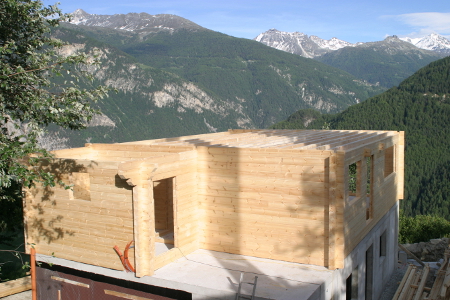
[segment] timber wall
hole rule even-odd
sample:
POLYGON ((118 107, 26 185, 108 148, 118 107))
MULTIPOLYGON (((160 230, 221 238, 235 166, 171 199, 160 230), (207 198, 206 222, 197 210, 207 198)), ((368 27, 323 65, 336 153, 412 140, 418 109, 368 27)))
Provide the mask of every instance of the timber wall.
POLYGON ((218 147, 198 147, 199 196, 200 208, 202 215, 200 248, 231 253, 302 263, 328 266, 329 245, 328 240, 329 231, 328 212, 329 162, 332 151, 250 149, 218 147))
POLYGON ((57 155, 68 155, 75 159, 55 159, 54 163, 42 166, 68 184, 77 183, 73 190, 66 190, 60 187, 46 188, 39 187, 26 191, 25 203, 27 242, 36 244, 38 253, 114 269, 123 270, 121 263, 113 248, 116 244, 122 251, 128 242, 134 240, 136 247, 130 251, 130 261, 137 266, 137 276, 152 275, 153 271, 199 248, 210 250, 337 268, 342 268, 344 259, 403 194, 403 133, 392 135, 369 134, 365 140, 355 140, 336 150, 321 150, 217 147, 199 146, 195 149, 190 146, 126 144, 89 144, 84 148, 58 151, 57 155), (350 198, 348 188, 348 165, 359 161, 360 190, 365 192, 367 175, 364 162, 368 156, 373 158, 370 218, 367 217, 368 203, 365 194, 350 198), (165 214, 164 220, 173 220, 175 248, 158 256, 154 252, 155 230, 165 226, 161 220, 154 221, 155 212, 165 214), (153 196, 158 197, 158 187, 163 190, 172 189, 166 195, 172 198, 174 208, 171 212, 154 201, 153 196))
MULTIPOLYGON (((26 191, 25 204, 26 228, 27 242, 36 244, 36 249, 38 253, 109 268, 123 270, 122 264, 113 248, 116 244, 123 251, 127 243, 133 240, 132 189, 127 183, 116 176, 118 163, 74 160, 56 160, 50 171, 56 174, 57 178, 63 180, 66 184, 71 184, 68 174, 72 172, 87 173, 90 181, 90 201, 76 198, 70 199, 71 190, 67 190, 59 186, 51 188, 43 188, 39 186, 26 191)), ((130 260, 133 264, 133 251, 130 251, 130 260)))
MULTIPOLYGON (((174 147, 154 147, 135 145, 108 145, 109 149, 103 144, 77 149, 58 151, 56 155, 88 156, 97 160, 65 159, 55 159, 52 163, 42 162, 42 167, 55 175, 57 179, 67 184, 77 184, 71 189, 65 189, 60 186, 45 188, 39 185, 26 191, 26 196, 24 200, 26 221, 26 242, 35 244, 38 253, 113 269, 122 270, 123 266, 113 248, 116 244, 123 252, 127 243, 136 239, 136 217, 133 211, 133 190, 139 188, 145 193, 144 198, 151 197, 154 185, 158 186, 160 180, 171 178, 173 205, 173 211, 167 211, 167 219, 174 227, 175 249, 156 257, 151 252, 141 259, 153 261, 152 268, 156 269, 197 249, 198 249, 198 219, 196 195, 197 189, 196 154, 193 150, 186 154, 176 153, 174 147), (120 177, 117 172, 122 168, 131 168, 135 177, 129 181, 120 177)), ((135 248, 129 251, 130 262, 134 265, 135 248)), ((146 231, 154 230, 147 222, 139 228, 146 231)), ((142 243, 152 244, 153 236, 142 243)))
POLYGON ((345 256, 347 256, 390 209, 395 205, 398 200, 403 198, 403 169, 404 137, 401 131, 398 135, 390 136, 376 143, 364 145, 359 149, 346 153, 345 158, 344 168, 357 161, 361 161, 361 167, 358 171, 360 178, 360 185, 361 193, 359 197, 349 198, 348 184, 349 176, 348 172, 345 173, 345 182, 337 183, 346 187, 344 198, 345 198, 345 205, 344 220, 346 220, 344 229, 345 245, 345 256), (367 179, 367 165, 365 161, 369 156, 373 156, 373 171, 371 181, 372 212, 368 218, 367 212, 369 201, 366 197, 367 179))
MULTIPOLYGON (((174 211, 167 216, 173 215, 174 239, 174 244, 175 248, 154 258, 154 270, 159 268, 198 249, 199 245, 198 241, 199 239, 198 230, 199 226, 197 192, 197 154, 196 150, 177 153, 154 159, 152 158, 146 159, 145 163, 148 164, 151 171, 148 175, 149 182, 158 185, 168 178, 172 178, 173 192, 173 203, 174 211)), ((155 209, 161 209, 161 208, 155 205, 155 209)))

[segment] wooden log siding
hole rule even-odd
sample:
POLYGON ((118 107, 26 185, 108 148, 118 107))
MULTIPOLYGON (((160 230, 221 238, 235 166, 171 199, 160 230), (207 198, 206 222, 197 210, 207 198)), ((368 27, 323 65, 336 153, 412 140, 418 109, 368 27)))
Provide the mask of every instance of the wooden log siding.
POLYGON ((201 227, 203 235, 201 248, 219 251, 305 263, 324 265, 329 263, 324 248, 328 243, 326 239, 328 232, 324 218, 325 209, 328 205, 328 195, 324 193, 327 177, 324 163, 333 153, 328 151, 295 151, 248 149, 205 147, 199 151, 199 187, 200 205, 204 220, 201 227))
MULTIPOLYGON (((397 135, 391 135, 371 144, 363 144, 363 148, 357 150, 353 150, 346 153, 345 164, 347 167, 352 162, 360 160, 362 161, 360 173, 361 177, 361 197, 350 202, 346 202, 344 214, 344 220, 348 220, 345 224, 344 228, 345 250, 345 255, 348 255, 364 237, 377 223, 403 195, 403 149, 404 137, 402 133, 397 135), (368 152, 374 157, 372 185, 371 191, 373 199, 373 215, 371 219, 366 220, 366 195, 367 173, 365 161, 368 152), (393 146, 397 147, 394 160, 396 164, 394 172, 396 176, 385 176, 385 150, 393 146)), ((348 199, 348 174, 346 174, 346 183, 342 185, 346 188, 345 193, 345 199, 348 199)), ((388 153, 388 160, 390 157, 391 153, 388 153)))
MULTIPOLYGON (((81 160, 72 161, 76 171, 81 165, 90 177, 90 201, 79 199, 70 200, 70 191, 58 186, 45 190, 40 186, 27 190, 25 199, 26 233, 27 242, 36 244, 37 252, 41 254, 52 255, 57 257, 110 268, 120 270, 124 269, 113 248, 116 244, 123 251, 127 243, 133 239, 132 190, 125 182, 114 177, 118 170, 113 171, 113 167, 117 168, 117 163, 94 163, 81 160)), ((130 260, 134 265, 134 251, 130 251, 130 260)), ((61 160, 55 160, 54 163, 61 164, 61 160)))
POLYGON ((404 132, 343 130, 333 131, 307 130, 231 130, 227 132, 117 144, 88 144, 83 148, 55 151, 57 159, 41 165, 57 174, 58 179, 70 184, 72 171, 89 174, 89 181, 84 177, 84 189, 89 189, 89 197, 69 199, 69 191, 59 187, 43 189, 39 186, 26 191, 25 208, 26 240, 35 244, 39 253, 119 270, 124 269, 112 247, 116 245, 123 250, 128 241, 135 240, 135 248, 130 251, 131 262, 136 266, 137 276, 151 275, 157 269, 199 248, 325 266, 331 269, 343 268, 344 259, 378 221, 403 195, 403 166, 404 132), (169 178, 172 184, 173 202, 172 212, 156 204, 156 213, 163 212, 168 223, 172 218, 175 248, 156 257, 154 251, 155 229, 164 227, 163 221, 155 221, 153 187, 169 178), (348 165, 361 160, 360 177, 361 197, 348 201, 348 165), (373 154, 374 164, 372 185, 373 209, 372 219, 366 220, 366 169, 365 158, 373 154), (392 170, 384 170, 390 166, 387 160, 394 164, 392 170))

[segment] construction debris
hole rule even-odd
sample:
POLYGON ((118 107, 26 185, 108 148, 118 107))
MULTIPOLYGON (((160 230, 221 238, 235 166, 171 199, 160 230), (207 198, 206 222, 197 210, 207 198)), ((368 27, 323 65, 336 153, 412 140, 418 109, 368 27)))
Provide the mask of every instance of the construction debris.
POLYGON ((427 287, 427 280, 429 276, 433 276, 430 271, 430 267, 427 263, 424 268, 419 268, 411 264, 408 268, 392 300, 446 300, 450 299, 450 267, 449 269, 450 247, 445 252, 443 261, 438 271, 436 272, 434 282, 431 287, 427 287))

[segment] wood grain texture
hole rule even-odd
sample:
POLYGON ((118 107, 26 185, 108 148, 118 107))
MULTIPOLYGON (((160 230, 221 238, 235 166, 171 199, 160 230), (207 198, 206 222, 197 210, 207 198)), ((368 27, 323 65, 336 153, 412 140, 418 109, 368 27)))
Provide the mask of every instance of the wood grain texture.
POLYGON ((57 158, 48 163, 42 162, 42 168, 55 173, 60 181, 74 185, 70 191, 60 187, 46 188, 38 187, 27 190, 24 205, 26 236, 27 242, 35 243, 39 253, 45 254, 58 253, 59 257, 120 270, 124 268, 112 248, 116 244, 122 249, 131 240, 135 240, 135 247, 129 254, 139 276, 150 275, 157 269, 199 248, 323 266, 333 269, 343 268, 344 259, 393 205, 403 197, 404 133, 388 131, 336 130, 231 130, 227 132, 117 144, 88 144, 83 148, 55 151, 57 158), (173 231, 175 248, 159 256, 154 255, 155 229, 173 231), (359 195, 350 199, 348 165, 359 161, 359 195), (370 174, 371 214, 367 221, 366 214, 369 203, 366 199, 367 171, 366 159, 373 156, 373 166, 370 174))

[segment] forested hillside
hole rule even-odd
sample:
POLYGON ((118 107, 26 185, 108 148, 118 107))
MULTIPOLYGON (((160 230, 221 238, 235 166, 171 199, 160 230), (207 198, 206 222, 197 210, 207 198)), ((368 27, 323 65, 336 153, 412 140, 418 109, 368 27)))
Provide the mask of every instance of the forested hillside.
POLYGON ((348 73, 313 60, 276 50, 251 40, 237 38, 205 29, 180 28, 170 32, 159 32, 139 33, 100 27, 67 24, 55 32, 55 36, 69 43, 73 50, 91 51, 95 49, 101 53, 101 65, 92 71, 97 83, 115 88, 119 91, 102 100, 99 106, 111 126, 96 126, 80 133, 59 132, 61 137, 69 137, 69 146, 79 146, 87 142, 114 142, 149 139, 226 130, 230 128, 264 128, 285 118, 299 109, 314 108, 324 112, 338 112, 385 90, 365 83, 348 73))
POLYGON ((367 43, 353 47, 347 47, 327 53, 314 59, 332 66, 344 70, 357 77, 368 81, 373 84, 377 83, 381 86, 388 88, 398 85, 406 78, 421 68, 434 61, 445 56, 441 53, 420 49, 409 43, 401 40, 394 36, 386 38, 384 41, 367 43))
MULTIPOLYGON (((245 114, 236 110, 239 101, 226 102, 219 99, 212 99, 196 86, 175 74, 141 64, 134 58, 114 47, 108 45, 69 29, 61 28, 53 32, 55 37, 71 42, 64 50, 67 54, 79 50, 89 53, 95 50, 101 64, 88 70, 95 78, 93 83, 85 83, 92 86, 105 85, 117 91, 110 91, 108 96, 97 103, 103 114, 95 119, 85 131, 73 131, 50 127, 50 134, 43 143, 47 146, 56 140, 66 140, 66 144, 61 147, 70 147, 81 146, 88 142, 120 142, 210 132, 209 126, 219 127, 222 131, 236 126, 236 120, 249 120, 245 114)), ((60 80, 61 84, 66 78, 62 77, 60 80)))
POLYGON ((280 128, 319 129, 325 127, 332 129, 391 130, 405 130, 406 145, 405 168, 405 200, 400 204, 406 216, 421 214, 434 214, 450 219, 450 176, 449 172, 450 160, 450 56, 432 63, 421 69, 398 86, 389 90, 362 103, 351 107, 340 113, 332 115, 323 115, 309 110, 296 112, 285 121, 275 124, 273 128, 280 128))

